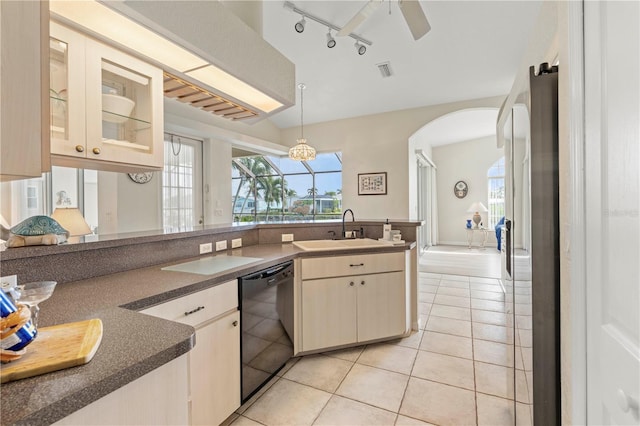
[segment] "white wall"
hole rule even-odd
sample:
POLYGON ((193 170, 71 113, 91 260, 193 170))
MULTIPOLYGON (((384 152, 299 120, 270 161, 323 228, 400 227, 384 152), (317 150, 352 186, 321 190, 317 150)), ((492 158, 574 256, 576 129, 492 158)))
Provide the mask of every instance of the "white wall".
MULTIPOLYGON (((405 219, 416 215, 415 210, 409 206, 415 204, 417 199, 415 146, 410 145, 410 137, 427 123, 445 114, 467 108, 490 107, 499 107, 504 98, 500 97, 488 98, 384 113, 309 125, 305 124, 305 136, 310 144, 320 152, 342 151, 343 157, 343 207, 352 209, 358 219, 405 219), (386 196, 357 196, 357 177, 358 173, 382 172, 388 173, 388 192, 386 196)), ((299 134, 299 127, 282 130, 281 143, 291 146, 295 144, 299 134)))
MULTIPOLYGON (((473 214, 466 211, 472 203, 479 201, 488 207, 488 190, 487 171, 503 154, 502 149, 498 149, 495 136, 447 145, 432 147, 432 157, 437 167, 438 223, 439 244, 467 245, 465 226, 467 219, 471 219, 473 214), (467 195, 464 199, 458 199, 453 192, 454 184, 460 180, 465 181, 469 188, 467 195)), ((487 241, 487 246, 497 246, 495 234, 491 233, 487 241)), ((485 227, 488 223, 487 213, 481 213, 485 227)))
POLYGON ((203 144, 204 170, 204 210, 205 224, 228 223, 232 223, 231 163, 232 155, 231 143, 214 139, 205 139, 203 144))

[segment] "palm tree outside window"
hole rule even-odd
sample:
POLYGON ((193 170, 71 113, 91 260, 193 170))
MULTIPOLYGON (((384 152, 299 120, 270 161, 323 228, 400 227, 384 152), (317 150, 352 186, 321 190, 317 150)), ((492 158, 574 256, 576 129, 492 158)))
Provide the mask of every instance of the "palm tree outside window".
POLYGON ((283 221, 335 219, 340 217, 341 209, 342 166, 340 153, 318 154, 315 161, 305 162, 293 161, 287 157, 257 156, 234 158, 232 162, 232 203, 235 222, 258 221, 274 222, 283 221))

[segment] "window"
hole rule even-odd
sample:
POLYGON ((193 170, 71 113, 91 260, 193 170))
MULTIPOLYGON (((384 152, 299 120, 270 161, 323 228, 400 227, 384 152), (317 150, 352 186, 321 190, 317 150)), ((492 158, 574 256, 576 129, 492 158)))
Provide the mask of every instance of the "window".
POLYGON ((202 175, 201 171, 202 157, 202 141, 165 133, 164 156, 165 160, 162 181, 163 228, 168 229, 177 229, 190 228, 203 222, 201 197, 202 175))
POLYGON ((316 160, 305 162, 291 160, 287 157, 257 156, 232 159, 232 201, 234 221, 268 221, 266 222, 318 219, 336 219, 341 217, 342 205, 341 201, 342 187, 342 163, 340 153, 317 154, 316 160))
POLYGON ((32 210, 34 210, 38 209, 39 203, 39 194, 38 187, 34 185, 30 185, 32 186, 27 186, 27 209, 32 210))
POLYGON ((501 220, 505 213, 505 160, 503 156, 491 166, 487 172, 488 180, 488 198, 489 204, 488 208, 489 212, 489 227, 492 228, 501 220))

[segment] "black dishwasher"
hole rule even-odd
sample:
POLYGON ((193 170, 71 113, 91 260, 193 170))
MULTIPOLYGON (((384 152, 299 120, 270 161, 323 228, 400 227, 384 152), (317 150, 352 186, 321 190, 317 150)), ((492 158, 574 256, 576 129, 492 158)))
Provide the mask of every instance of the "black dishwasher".
POLYGON ((293 279, 294 275, 293 262, 289 261, 255 273, 239 278, 239 294, 241 317, 241 358, 242 366, 241 377, 242 403, 246 401, 283 367, 293 354, 292 338, 293 334, 293 279))

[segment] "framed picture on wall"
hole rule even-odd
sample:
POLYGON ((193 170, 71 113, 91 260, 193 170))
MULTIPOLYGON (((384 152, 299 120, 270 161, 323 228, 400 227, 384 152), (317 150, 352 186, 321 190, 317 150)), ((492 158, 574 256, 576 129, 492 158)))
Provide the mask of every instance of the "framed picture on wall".
POLYGON ((358 174, 358 195, 387 195, 387 172, 381 172, 379 173, 372 173, 358 174))

